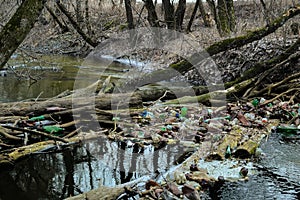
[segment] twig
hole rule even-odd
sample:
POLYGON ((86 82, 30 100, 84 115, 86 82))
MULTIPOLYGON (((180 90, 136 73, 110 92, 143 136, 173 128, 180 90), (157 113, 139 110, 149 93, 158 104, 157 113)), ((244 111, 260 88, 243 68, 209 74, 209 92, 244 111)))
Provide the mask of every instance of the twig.
POLYGON ((79 129, 80 131, 82 127, 80 127, 70 133, 63 137, 65 139, 69 138, 73 136, 77 133, 78 133, 79 129))
POLYGON ((274 88, 283 84, 290 81, 290 80, 295 79, 299 77, 300 77, 300 72, 293 74, 284 79, 283 80, 276 83, 272 84, 269 86, 257 92, 250 95, 248 96, 250 97, 254 96, 258 96, 266 92, 270 93, 272 89, 273 88, 274 88))
POLYGON ((43 93, 43 91, 41 92, 40 93, 36 98, 34 101, 35 101, 36 103, 39 98, 43 93))
POLYGON ((300 88, 294 88, 290 89, 287 91, 280 94, 269 100, 268 100, 261 104, 262 105, 266 105, 271 102, 272 102, 277 99, 284 95, 296 90, 297 92, 298 90, 299 92, 300 88))
POLYGON ((4 126, 0 126, 0 135, 4 136, 5 138, 14 140, 18 140, 19 141, 24 139, 8 134, 5 129, 4 126))

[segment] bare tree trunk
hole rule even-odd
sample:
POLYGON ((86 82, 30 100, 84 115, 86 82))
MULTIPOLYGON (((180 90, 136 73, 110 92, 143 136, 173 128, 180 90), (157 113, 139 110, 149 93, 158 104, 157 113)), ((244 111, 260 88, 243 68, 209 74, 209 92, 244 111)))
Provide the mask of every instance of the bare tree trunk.
POLYGON ((260 0, 261 5, 262 3, 263 10, 263 14, 265 18, 267 25, 269 25, 270 21, 269 13, 265 3, 264 0, 260 0))
POLYGON ((152 0, 143 0, 145 4, 145 6, 148 12, 148 18, 147 16, 148 21, 150 24, 150 26, 155 27, 159 27, 159 22, 156 11, 155 12, 155 7, 152 0))
POLYGON ((196 0, 192 14, 186 29, 187 32, 191 32, 191 27, 194 20, 195 16, 196 15, 199 4, 199 2, 202 0, 196 0))
POLYGON ((34 25, 42 10, 46 1, 44 0, 23 0, 21 4, 18 8, 15 13, 12 17, 4 27, 0 33, 0 69, 4 67, 4 66, 11 56, 23 41, 34 25))
POLYGON ((135 40, 135 34, 134 27, 135 29, 133 17, 131 4, 131 0, 125 0, 125 7, 127 20, 129 32, 130 36, 129 41, 131 45, 133 45, 135 40))
POLYGON ((131 4, 131 0, 125 0, 125 6, 127 21, 129 30, 130 29, 134 29, 134 22, 133 17, 131 4))
POLYGON ((162 0, 162 7, 164 11, 164 19, 167 25, 167 28, 170 29, 174 29, 174 6, 175 5, 171 4, 170 0, 162 0))
POLYGON ((215 1, 213 0, 207 0, 207 2, 213 15, 214 19, 216 23, 217 28, 219 31, 220 27, 220 24, 219 19, 217 13, 216 4, 215 6, 215 1))
POLYGON ((87 0, 85 0, 85 21, 88 33, 88 34, 92 34, 92 31, 90 23, 89 10, 89 1, 87 0))
POLYGON ((177 9, 176 8, 174 19, 175 17, 175 29, 178 30, 182 30, 182 26, 185 12, 186 8, 186 0, 179 0, 179 3, 177 9))
POLYGON ((235 32, 236 30, 236 21, 235 16, 234 5, 233 0, 226 0, 226 4, 227 12, 228 17, 229 25, 231 32, 235 32))
POLYGON ((221 36, 226 36, 230 34, 230 32, 236 31, 235 30, 235 17, 233 4, 233 0, 218 0, 217 11, 217 16, 218 20, 217 21, 217 25, 219 22, 218 30, 221 36))

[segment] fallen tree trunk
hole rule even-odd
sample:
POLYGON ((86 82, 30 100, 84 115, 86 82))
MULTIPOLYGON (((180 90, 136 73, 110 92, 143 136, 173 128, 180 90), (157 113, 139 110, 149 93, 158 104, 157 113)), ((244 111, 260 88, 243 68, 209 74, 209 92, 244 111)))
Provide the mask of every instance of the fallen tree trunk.
POLYGON ((163 104, 167 105, 178 104, 197 103, 201 103, 206 105, 217 104, 225 104, 228 98, 243 91, 249 87, 254 81, 254 79, 251 79, 244 81, 233 86, 225 90, 222 90, 212 91, 208 93, 197 96, 187 96, 180 98, 179 98, 172 100, 167 101, 163 104))
POLYGON ((90 104, 94 103, 95 108, 103 110, 111 110, 112 107, 119 108, 129 107, 132 108, 140 108, 142 105, 142 100, 140 96, 136 95, 130 97, 128 94, 105 94, 95 97, 86 97, 70 98, 72 97, 56 99, 48 101, 34 102, 23 102, 5 103, 1 103, 0 110, 1 115, 4 116, 18 115, 19 116, 28 116, 28 114, 40 115, 45 113, 49 107, 60 107, 66 109, 78 108, 92 106, 94 106, 90 104))

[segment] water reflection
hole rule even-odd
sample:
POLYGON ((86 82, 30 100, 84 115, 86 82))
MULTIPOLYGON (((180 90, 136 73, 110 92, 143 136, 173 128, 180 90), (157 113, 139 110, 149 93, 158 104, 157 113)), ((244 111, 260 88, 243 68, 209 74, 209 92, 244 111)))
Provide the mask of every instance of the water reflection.
POLYGON ((11 70, 9 69, 5 71, 7 75, 5 76, 0 76, 0 102, 20 101, 25 99, 41 97, 39 98, 46 98, 55 96, 67 90, 72 90, 75 79, 79 68, 78 67, 83 60, 75 57, 65 56, 42 56, 40 61, 33 61, 25 65, 20 63, 25 61, 21 60, 17 55, 15 58, 10 60, 9 64, 13 69, 11 70), (40 79, 36 82, 33 80, 28 79, 28 75, 40 79), (14 73, 19 73, 24 75, 24 77, 19 77, 14 73))
POLYGON ((124 183, 146 175, 153 175, 156 170, 164 171, 172 166, 174 161, 179 157, 178 153, 183 151, 183 148, 178 146, 167 146, 162 149, 155 151, 153 146, 147 146, 141 149, 137 144, 129 147, 124 143, 110 141, 102 139, 98 139, 86 143, 81 147, 76 147, 70 148, 61 153, 55 154, 43 154, 35 155, 18 163, 12 171, 6 172, 0 174, 0 199, 41 199, 45 198, 50 199, 59 199, 74 195, 97 188, 101 185, 112 186, 124 183))

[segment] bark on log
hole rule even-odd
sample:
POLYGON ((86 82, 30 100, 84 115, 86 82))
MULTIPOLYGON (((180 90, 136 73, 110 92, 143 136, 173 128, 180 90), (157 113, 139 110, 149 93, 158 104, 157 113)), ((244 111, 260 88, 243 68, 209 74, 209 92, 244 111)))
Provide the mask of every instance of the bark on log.
POLYGON ((167 101, 163 104, 167 105, 178 104, 197 103, 195 102, 201 103, 206 105, 215 104, 225 104, 228 98, 229 98, 233 95, 235 95, 240 93, 246 89, 253 83, 255 79, 251 79, 244 81, 233 86, 225 90, 209 91, 209 93, 204 94, 197 96, 187 96, 180 98, 179 98, 172 100, 167 101))
POLYGON ((57 99, 49 101, 35 102, 26 102, 2 103, 0 108, 0 112, 2 116, 9 116, 13 115, 24 116, 28 116, 28 114, 40 115, 41 114, 47 113, 47 107, 59 107, 68 109, 77 108, 91 108, 91 102, 95 104, 95 108, 103 110, 111 110, 112 107, 119 108, 129 107, 134 108, 138 108, 142 107, 142 101, 140 96, 136 95, 129 97, 128 94, 104 94, 106 95, 101 95, 94 98, 92 97, 65 98, 57 99))

